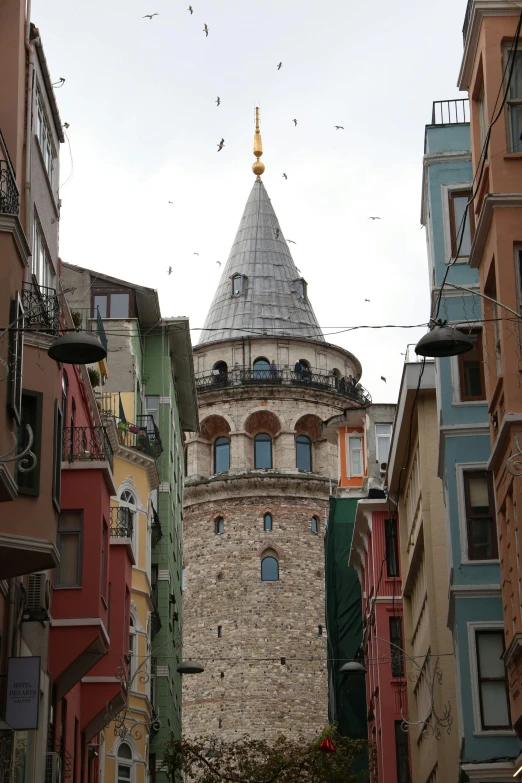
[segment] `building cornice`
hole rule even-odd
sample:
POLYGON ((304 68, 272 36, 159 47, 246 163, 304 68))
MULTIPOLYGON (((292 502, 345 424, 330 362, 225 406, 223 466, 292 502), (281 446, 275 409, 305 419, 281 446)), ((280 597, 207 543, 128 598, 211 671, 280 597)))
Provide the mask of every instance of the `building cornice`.
POLYGON ((494 209, 503 208, 518 208, 522 207, 522 193, 490 193, 485 196, 477 223, 473 242, 469 257, 469 266, 478 269, 490 229, 494 209))
POLYGON ((449 598, 447 622, 447 627, 451 629, 453 627, 455 616, 455 598, 475 599, 501 598, 501 591, 500 584, 468 584, 464 585, 458 584, 451 584, 448 593, 449 598))
POLYGON ((511 414, 506 414, 503 419, 496 439, 493 445, 487 467, 488 470, 494 471, 498 468, 500 459, 502 458, 503 454, 510 437, 511 429, 512 425, 522 425, 522 414, 513 413, 511 414))
POLYGON ((19 219, 18 216, 2 213, 0 216, 0 233, 11 233, 20 261, 23 267, 28 267, 31 254, 31 250, 19 219))
POLYGON ((457 84, 459 90, 467 92, 469 88, 480 35, 480 31, 483 19, 488 16, 519 16, 518 7, 508 0, 469 0, 469 6, 470 15, 468 21, 467 30, 464 43, 464 50, 463 57, 457 84))
MULTIPOLYGON (((421 212, 421 225, 425 226, 427 222, 426 211, 428 191, 428 170, 430 166, 437 164, 462 161, 467 162, 472 160, 471 153, 468 149, 468 151, 450 151, 429 153, 425 153, 423 157, 422 195, 421 212)), ((427 126, 428 128, 437 126, 427 126)))

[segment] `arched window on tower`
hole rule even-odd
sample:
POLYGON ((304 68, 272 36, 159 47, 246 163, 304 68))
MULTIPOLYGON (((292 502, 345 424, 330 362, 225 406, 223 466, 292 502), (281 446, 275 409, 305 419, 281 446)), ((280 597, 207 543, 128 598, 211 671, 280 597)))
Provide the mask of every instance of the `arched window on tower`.
POLYGON ((213 381, 214 385, 219 386, 226 386, 228 378, 228 364, 224 361, 218 361, 214 366, 212 371, 213 375, 213 381))
POLYGON ((311 520, 311 532, 315 534, 319 534, 319 520, 317 516, 313 516, 311 520))
POLYGON ((127 743, 123 743, 118 747, 117 758, 117 779, 116 783, 129 783, 132 779, 132 751, 130 747, 127 743))
POLYGON ((272 556, 266 556, 261 561, 261 581, 279 581, 279 567, 277 558, 272 556))
POLYGON ((258 357, 253 363, 253 375, 254 379, 261 380, 268 380, 270 376, 270 363, 267 358, 262 357, 258 357))
POLYGON ((217 517, 214 524, 215 530, 215 534, 217 535, 221 535, 224 533, 225 527, 225 523, 223 517, 217 517))
POLYGON ((264 531, 272 531, 273 523, 272 515, 270 513, 266 513, 264 516, 263 520, 264 524, 264 531))
POLYGON ((310 472, 312 471, 312 441, 307 435, 298 435, 296 439, 296 466, 298 470, 310 472))
POLYGON ((229 471, 230 467, 230 441, 228 437, 223 436, 216 439, 214 443, 214 472, 215 474, 229 471))
POLYGON ((254 439, 254 465, 255 469, 272 469, 272 439, 270 435, 266 433, 258 433, 254 439))

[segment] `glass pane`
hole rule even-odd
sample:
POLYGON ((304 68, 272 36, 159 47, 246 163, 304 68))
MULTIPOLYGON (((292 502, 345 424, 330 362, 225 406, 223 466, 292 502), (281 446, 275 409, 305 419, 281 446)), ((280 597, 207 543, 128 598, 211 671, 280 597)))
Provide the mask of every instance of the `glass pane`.
POLYGON ((267 557, 262 560, 261 567, 261 577, 263 581, 278 581, 278 561, 273 557, 267 557))
POLYGON ((362 438, 350 438, 349 441, 350 448, 351 470, 352 475, 362 475, 362 438))
POLYGON ((256 436, 254 445, 255 451, 255 468, 260 469, 272 469, 272 452, 270 436, 264 434, 256 436))
POLYGON ((129 294, 110 294, 110 318, 129 318, 129 294))
POLYGON ((310 471, 312 470, 311 449, 311 442, 307 437, 299 436, 296 442, 296 465, 299 470, 310 471))
POLYGON ((470 503, 471 509, 473 514, 487 514, 489 511, 489 501, 488 482, 486 476, 481 477, 469 477, 468 482, 470 503))
POLYGON ((381 436, 383 435, 377 437, 377 460, 380 464, 387 463, 389 455, 391 440, 391 436, 381 436))
POLYGON ((76 511, 62 511, 59 516, 59 522, 58 524, 59 530, 69 530, 80 531, 82 527, 82 512, 76 511))
POLYGON ((506 727, 510 725, 506 688, 504 682, 482 682, 481 688, 482 705, 484 728, 491 727, 506 727))
POLYGON ((123 783, 130 780, 131 774, 131 768, 123 765, 118 765, 118 783, 123 783))
POLYGON ((79 585, 79 562, 80 540, 79 534, 73 533, 59 533, 59 547, 60 559, 58 585, 79 585))
POLYGON ((95 318, 97 313, 96 308, 98 307, 101 318, 107 318, 107 295, 98 295, 93 297, 93 315, 95 318))
MULTIPOLYGON (((462 232, 461 225, 469 197, 468 193, 463 193, 462 195, 454 194, 452 198, 455 232, 457 236, 456 243, 456 247, 452 249, 452 254, 455 253, 460 242, 462 232)), ((459 256, 468 256, 471 248, 471 241, 470 218, 468 213, 467 215, 464 230, 464 234, 460 251, 459 256)))
POLYGON ((489 517, 479 517, 471 520, 469 536, 471 537, 469 558, 477 560, 497 558, 496 536, 493 527, 493 520, 489 517))
POLYGON ((159 396, 152 395, 146 395, 146 413, 152 416, 155 424, 159 429, 159 396))
MULTIPOLYGON (((122 744, 121 744, 118 750, 118 756, 121 758, 132 760, 132 753, 131 749, 128 744, 124 743, 122 744)), ((125 767, 125 769, 130 769, 127 767, 125 767)))
POLYGON ((313 517, 311 521, 311 529, 313 533, 318 533, 319 526, 318 525, 318 521, 316 517, 313 517))
POLYGON ((230 468, 230 444, 227 438, 219 438, 215 443, 215 473, 227 472, 230 468))
POLYGON ((267 531, 271 531, 272 529, 272 517, 269 513, 264 516, 264 530, 267 531))
POLYGON ((505 669, 502 657, 504 652, 503 637, 502 631, 498 633, 477 633, 477 645, 479 657, 480 673, 480 677, 495 678, 505 679, 505 669))
POLYGON ((522 152, 522 142, 521 138, 522 128, 522 105, 511 105, 509 108, 509 112, 511 131, 511 151, 516 153, 518 152, 522 152))
POLYGON ((266 379, 270 377, 269 376, 270 362, 265 359, 259 359, 254 362, 253 366, 254 372, 254 378, 266 379))

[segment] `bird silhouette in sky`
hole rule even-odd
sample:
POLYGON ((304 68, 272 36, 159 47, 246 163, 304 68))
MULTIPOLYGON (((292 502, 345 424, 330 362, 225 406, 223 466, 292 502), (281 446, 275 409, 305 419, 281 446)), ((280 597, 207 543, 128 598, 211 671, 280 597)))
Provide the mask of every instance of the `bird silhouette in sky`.
POLYGON ((344 127, 342 126, 338 126, 336 125, 334 126, 336 130, 342 129, 343 131, 344 129, 344 127))
POLYGON ((294 125, 297 126, 297 119, 293 119, 294 125))
POLYGON ((298 244, 294 241, 289 239, 286 240, 288 244, 289 243, 298 244))
POLYGON ((282 175, 285 179, 286 181, 288 178, 286 173, 282 173, 284 174, 282 175))
POLYGON ((64 128, 67 129, 70 127, 70 124, 66 122, 64 122, 63 125, 64 128))
POLYGON ((57 88, 62 87, 66 80, 64 77, 60 77, 58 81, 52 84, 53 89, 54 88, 57 88))
POLYGON ((277 66, 277 70, 280 70, 282 66, 282 62, 280 62, 277 66))
POLYGON ((142 17, 143 18, 149 18, 151 21, 153 17, 159 15, 158 13, 153 13, 155 14, 149 14, 142 17))
POLYGON ((370 302, 370 300, 366 298, 363 300, 366 302, 370 302))
POLYGON ((386 378, 383 376, 380 377, 383 382, 387 382, 386 378))
POLYGON ((205 33, 207 38, 209 32, 207 24, 205 22, 203 30, 205 33))
POLYGON ((217 263, 220 267, 221 266, 221 262, 220 261, 216 261, 216 265, 217 263))
POLYGON ((169 265, 168 274, 169 275, 171 275, 173 270, 172 269, 171 265, 170 267, 169 265))
POLYGON ((280 230, 281 229, 277 228, 275 230, 275 238, 278 239, 280 235, 280 230))
POLYGON ((375 220, 380 220, 381 218, 377 216, 369 216, 368 220, 369 219, 370 219, 374 221, 375 220))
POLYGON ((216 100, 217 107, 218 106, 219 106, 221 102, 219 95, 216 100))
POLYGON ((192 253, 197 256, 199 256, 199 253, 197 252, 192 253))
POLYGON ((217 146, 218 146, 218 152, 222 150, 225 144, 224 139, 223 137, 220 142, 217 146))
POLYGON ((193 8, 190 4, 187 10, 190 12, 191 16, 193 13, 193 8))

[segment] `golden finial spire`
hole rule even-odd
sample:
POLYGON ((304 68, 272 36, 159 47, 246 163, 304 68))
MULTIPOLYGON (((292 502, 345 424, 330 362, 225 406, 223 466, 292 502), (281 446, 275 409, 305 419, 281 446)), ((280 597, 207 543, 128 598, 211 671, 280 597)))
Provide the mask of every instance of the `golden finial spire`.
POLYGON ((265 165, 260 159, 263 153, 259 122, 259 108, 256 106, 255 113, 255 119, 256 123, 254 139, 254 148, 253 153, 256 159, 252 166, 253 173, 257 175, 258 180, 265 170, 265 165))

